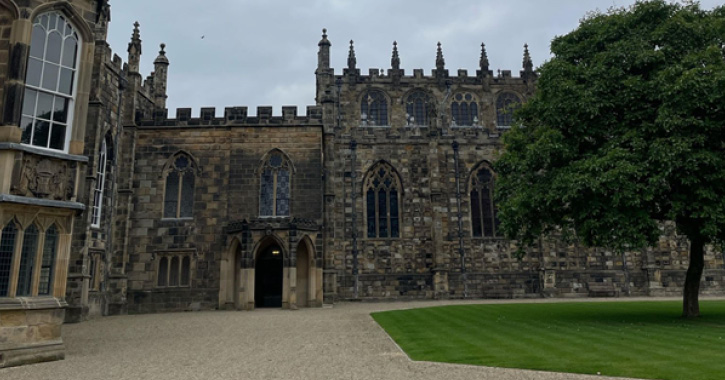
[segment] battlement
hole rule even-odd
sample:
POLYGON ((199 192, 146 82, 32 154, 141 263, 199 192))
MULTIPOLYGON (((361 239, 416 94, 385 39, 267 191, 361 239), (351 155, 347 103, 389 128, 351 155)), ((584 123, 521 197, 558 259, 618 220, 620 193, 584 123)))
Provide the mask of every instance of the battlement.
POLYGON ((362 75, 359 69, 352 70, 344 69, 341 75, 333 73, 334 77, 343 81, 350 81, 352 77, 357 83, 379 82, 383 83, 395 79, 410 82, 433 82, 438 81, 442 78, 450 81, 454 83, 459 82, 463 82, 468 83, 472 82, 481 83, 485 81, 491 84, 517 82, 524 82, 530 77, 522 70, 520 76, 514 77, 511 70, 484 71, 478 70, 473 73, 466 69, 459 69, 454 73, 457 75, 450 75, 449 70, 443 70, 442 74, 438 75, 437 69, 431 70, 430 75, 426 75, 424 69, 414 69, 411 75, 406 75, 405 69, 384 69, 370 68, 367 75, 362 75))
POLYGON ((215 107, 207 107, 201 108, 199 117, 192 117, 192 108, 177 108, 175 118, 169 118, 167 109, 157 110, 151 115, 137 114, 136 121, 138 126, 172 127, 228 126, 232 125, 247 126, 283 126, 322 125, 322 108, 318 106, 307 106, 305 115, 298 115, 298 106, 283 106, 281 115, 277 116, 273 115, 273 106, 258 106, 256 116, 249 116, 249 107, 243 106, 241 107, 225 107, 223 116, 217 116, 215 107))

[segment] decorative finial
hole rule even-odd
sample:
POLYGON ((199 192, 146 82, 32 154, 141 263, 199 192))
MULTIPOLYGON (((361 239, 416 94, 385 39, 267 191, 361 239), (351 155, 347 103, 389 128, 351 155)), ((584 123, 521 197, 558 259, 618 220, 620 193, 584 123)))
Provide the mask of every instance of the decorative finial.
POLYGON ((529 52, 528 45, 529 44, 525 44, 524 47, 524 55, 523 64, 524 72, 528 73, 532 73, 533 71, 533 63, 529 52))
POLYGON ((331 44, 329 40, 328 41, 327 29, 325 28, 323 28, 322 33, 322 38, 318 44, 318 46, 322 47, 323 46, 331 46, 331 44))
POLYGON ((443 57, 442 49, 441 45, 442 46, 440 42, 438 42, 437 45, 437 50, 436 65, 437 69, 441 70, 443 69, 445 65, 445 61, 443 57))
POLYGON ((393 50, 392 54, 391 65, 393 69, 398 70, 400 69, 400 60, 398 51, 397 46, 397 41, 393 41, 393 50))
POLYGON ((165 42, 160 44, 160 49, 158 57, 155 59, 154 63, 155 65, 162 64, 168 65, 169 61, 167 57, 166 58, 166 54, 165 50, 166 46, 165 42))
POLYGON ((166 44, 165 43, 161 43, 160 46, 161 49, 159 53, 161 55, 165 55, 166 52, 165 51, 166 44))
POLYGON ((354 42, 352 39, 350 42, 350 46, 348 58, 348 69, 353 70, 355 70, 356 66, 356 58, 354 48, 354 42))
POLYGON ((134 24, 133 32, 128 47, 128 52, 131 54, 140 56, 142 53, 142 45, 140 37, 140 29, 139 31, 140 24, 137 20, 134 24))
POLYGON ((489 71, 489 61, 487 55, 487 54, 484 42, 483 44, 482 42, 481 47, 481 48, 480 68, 484 75, 489 71))

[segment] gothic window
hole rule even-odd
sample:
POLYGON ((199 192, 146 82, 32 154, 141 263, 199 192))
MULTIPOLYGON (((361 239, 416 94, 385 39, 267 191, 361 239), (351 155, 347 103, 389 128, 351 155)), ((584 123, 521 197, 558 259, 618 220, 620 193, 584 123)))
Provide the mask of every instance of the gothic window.
POLYGON ((50 295, 52 291, 52 283, 54 279, 53 276, 56 253, 58 245, 59 235, 56 226, 52 225, 46 232, 42 255, 42 260, 40 270, 40 281, 38 295, 50 295))
POLYGON ((374 126, 385 126, 389 125, 388 120, 388 106, 386 96, 380 91, 376 91, 372 90, 365 93, 362 98, 361 105, 361 116, 363 125, 374 126))
POLYGON ((164 210, 163 217, 175 219, 182 218, 191 218, 192 214, 194 199, 194 193, 196 173, 196 169, 194 164, 190 157, 184 154, 178 154, 173 160, 166 172, 165 194, 164 201, 164 210))
POLYGON ((190 287, 191 272, 192 270, 191 257, 192 253, 186 253, 174 254, 162 253, 159 262, 157 273, 157 287, 190 287))
POLYGON ((478 124, 478 105, 476 97, 470 93, 457 93, 454 97, 451 106, 451 112, 453 125, 460 126, 473 126, 478 124))
POLYGON ((100 227, 102 211, 106 175, 107 159, 107 147, 105 139, 102 142, 98 157, 96 185, 94 191, 94 198, 92 218, 92 227, 98 228, 100 227))
POLYGON ((157 283, 159 287, 163 287, 167 286, 168 276, 168 263, 169 259, 166 257, 162 257, 159 262, 158 275, 158 281, 157 283))
POLYGON ((265 217, 285 217, 290 215, 291 173, 291 164, 281 151, 273 151, 264 163, 261 173, 260 212, 260 216, 265 217))
POLYGON ((18 230, 13 221, 11 221, 3 228, 0 237, 0 297, 5 297, 9 296, 9 289, 11 273, 11 270, 15 248, 15 243, 18 230))
POLYGON ((513 93, 509 92, 504 93, 499 95, 496 102, 497 126, 500 128, 509 128, 513 123, 514 112, 521 107, 521 99, 513 93))
POLYGON ((400 201, 401 185, 397 175, 391 166, 385 163, 380 163, 372 168, 366 177, 364 184, 364 188, 366 203, 366 211, 367 233, 368 238, 398 238, 400 235, 400 212, 399 208, 400 201))
POLYGON ((497 231, 499 222, 497 216, 497 211, 493 202, 494 178, 492 173, 487 167, 482 167, 475 172, 472 177, 470 189, 472 232, 474 237, 494 237, 498 235, 497 231))
POLYGON ((67 150, 72 124, 72 112, 75 99, 80 43, 79 36, 65 17, 55 11, 39 15, 33 23, 32 36, 28 61, 21 123, 22 135, 22 143, 44 148, 65 151, 67 150))
POLYGON ((16 296, 30 296, 32 289, 32 281, 34 264, 36 259, 36 255, 38 251, 38 245, 39 233, 37 227, 31 224, 24 232, 23 242, 22 246, 19 272, 18 279, 18 284, 16 292, 16 296))
POLYGON ((405 101, 408 120, 408 125, 428 126, 430 122, 431 103, 429 95, 422 91, 416 91, 407 96, 405 101))

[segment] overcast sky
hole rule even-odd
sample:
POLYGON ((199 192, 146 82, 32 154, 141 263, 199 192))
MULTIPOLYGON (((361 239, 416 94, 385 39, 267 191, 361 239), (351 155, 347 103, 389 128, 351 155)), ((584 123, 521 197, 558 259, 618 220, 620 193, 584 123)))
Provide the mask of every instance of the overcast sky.
MULTIPOLYGON (((435 66, 436 42, 441 41, 447 68, 455 75, 457 69, 468 69, 472 75, 478 67, 481 41, 486 43, 491 70, 511 70, 516 76, 521 69, 524 43, 528 43, 535 65, 539 66, 550 57, 549 48, 552 38, 575 29, 581 17, 592 10, 632 4, 632 0, 298 0, 112 0, 112 13, 108 40, 115 53, 127 60, 127 47, 135 21, 140 22, 143 43, 142 72, 145 78, 151 71, 161 42, 165 43, 170 62, 168 91, 170 115, 179 107, 191 107, 196 117, 201 107, 213 106, 218 108, 217 115, 223 114, 222 108, 228 106, 250 106, 250 114, 255 114, 257 105, 271 105, 278 116, 283 105, 313 106, 318 45, 322 29, 327 28, 331 43, 331 64, 339 74, 346 65, 349 41, 354 39, 358 66, 366 75, 369 68, 389 68, 393 41, 397 39, 402 66, 410 76, 414 69, 423 68, 428 76, 435 66)), ((717 0, 702 0, 701 5, 709 10, 722 2, 717 0)))

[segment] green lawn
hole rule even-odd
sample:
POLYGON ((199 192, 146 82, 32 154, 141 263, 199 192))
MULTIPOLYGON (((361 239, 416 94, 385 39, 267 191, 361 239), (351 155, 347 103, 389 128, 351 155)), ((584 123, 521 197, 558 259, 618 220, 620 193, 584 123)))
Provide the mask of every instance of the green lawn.
POLYGON ((413 360, 431 361, 588 374, 655 379, 678 380, 725 380, 725 301, 705 301, 700 304, 703 317, 695 321, 684 320, 679 317, 681 310, 681 302, 638 302, 590 303, 466 305, 374 313, 373 317, 413 360))

